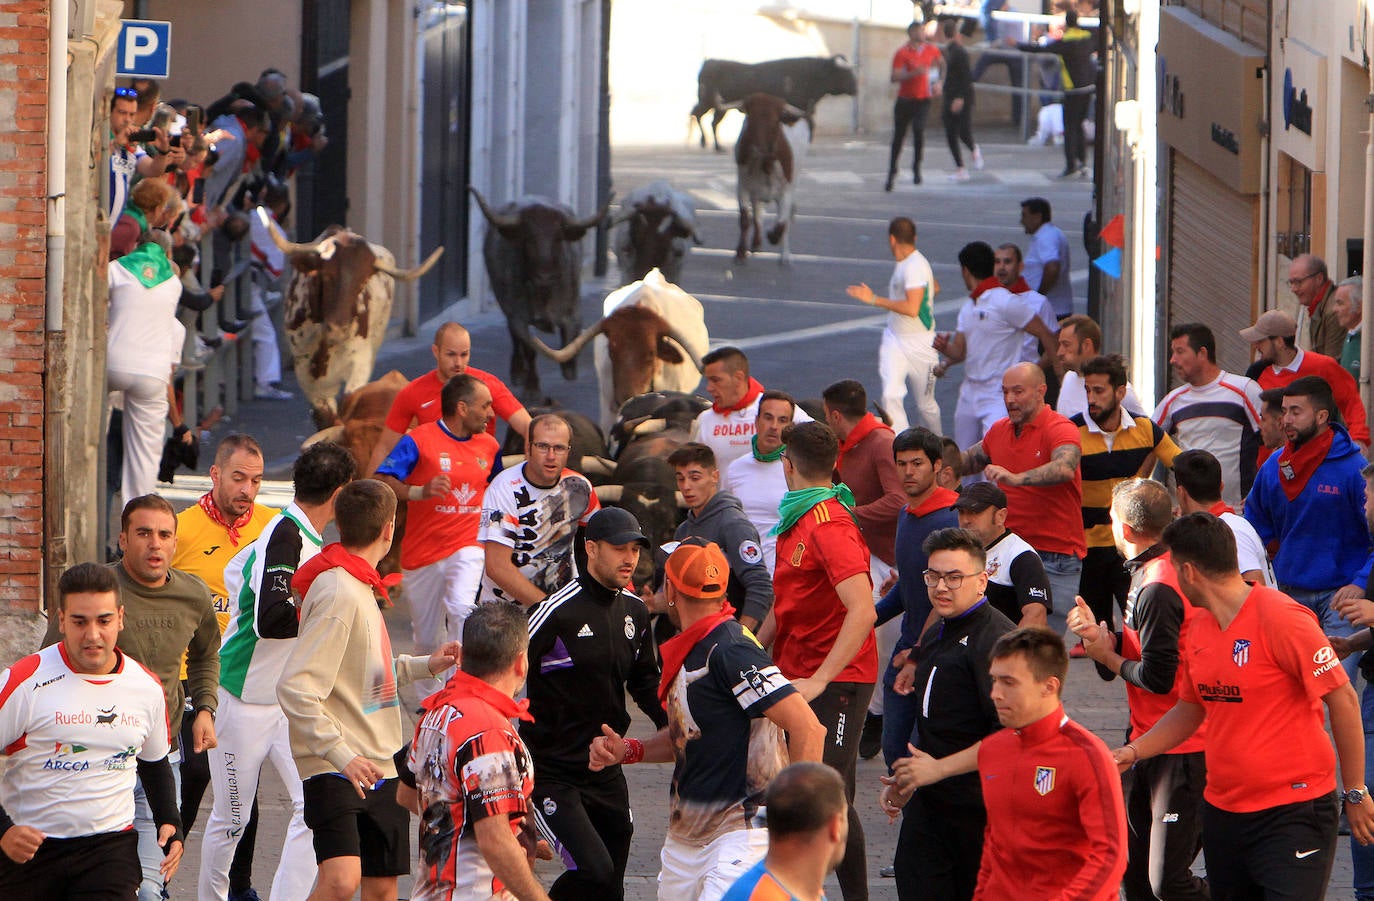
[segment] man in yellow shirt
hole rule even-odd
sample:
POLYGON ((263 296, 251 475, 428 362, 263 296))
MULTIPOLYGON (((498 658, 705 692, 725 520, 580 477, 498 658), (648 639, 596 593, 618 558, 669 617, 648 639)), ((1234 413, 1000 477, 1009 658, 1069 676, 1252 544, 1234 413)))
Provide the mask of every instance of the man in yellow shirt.
MULTIPOLYGON (((232 433, 219 443, 210 472, 212 487, 197 503, 178 514, 176 549, 171 566, 202 578, 211 591, 221 634, 227 625, 230 609, 224 578, 224 569, 239 549, 257 539, 277 511, 256 503, 264 472, 264 458, 258 442, 246 434, 232 433)), ((207 753, 194 751, 194 742, 182 738, 181 805, 184 831, 188 834, 210 779, 207 753)), ((251 887, 251 868, 257 821, 255 800, 251 819, 240 841, 230 873, 230 899, 251 887)), ((183 731, 188 730, 195 717, 183 716, 183 731)), ((184 658, 181 677, 186 676, 184 658)))

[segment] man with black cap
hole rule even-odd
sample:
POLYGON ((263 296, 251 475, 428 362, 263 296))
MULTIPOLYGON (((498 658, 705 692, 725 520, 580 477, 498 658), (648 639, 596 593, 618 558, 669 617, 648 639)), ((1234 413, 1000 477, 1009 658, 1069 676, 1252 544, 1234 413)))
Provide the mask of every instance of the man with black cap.
POLYGON ((1006 527, 1008 501, 1004 492, 991 482, 978 482, 965 488, 953 506, 958 515, 959 527, 975 534, 983 544, 986 554, 986 568, 989 578, 986 595, 991 605, 1021 628, 1033 626, 1046 627, 1050 605, 1050 584, 1039 555, 1026 541, 1006 527))
POLYGON ((714 543, 693 535, 683 540, 666 561, 664 586, 668 615, 683 632, 662 645, 664 665, 658 695, 669 711, 669 724, 647 740, 626 739, 606 724, 589 749, 589 767, 595 772, 629 761, 674 762, 669 825, 661 855, 659 897, 717 901, 729 886, 767 853, 768 842, 762 797, 773 777, 792 761, 820 761, 826 732, 804 699, 783 676, 754 636, 737 622, 725 593, 730 569, 725 553, 714 543))
POLYGON ((586 567, 579 577, 530 609, 527 690, 533 722, 522 722, 519 733, 533 757, 536 775, 532 800, 539 831, 550 841, 568 869, 549 889, 551 899, 623 899, 623 881, 633 829, 626 781, 618 764, 593 773, 588 766, 588 749, 606 725, 622 736, 632 720, 625 704, 626 691, 659 729, 668 721, 656 694, 660 676, 645 603, 627 590, 641 553, 649 544, 634 516, 619 508, 603 508, 592 517, 585 529, 586 567))

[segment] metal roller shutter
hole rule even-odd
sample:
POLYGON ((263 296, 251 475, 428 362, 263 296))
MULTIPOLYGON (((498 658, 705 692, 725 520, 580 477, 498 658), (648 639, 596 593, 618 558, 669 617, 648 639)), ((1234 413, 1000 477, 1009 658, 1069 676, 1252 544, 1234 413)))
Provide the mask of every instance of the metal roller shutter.
POLYGON ((1233 192, 1191 160, 1175 151, 1170 153, 1172 164, 1169 185, 1169 221, 1167 298, 1169 327, 1182 322, 1201 322, 1211 327, 1218 341, 1218 364, 1227 371, 1244 373, 1250 362, 1250 349, 1235 333, 1252 322, 1257 271, 1254 247, 1258 213, 1258 198, 1233 192))

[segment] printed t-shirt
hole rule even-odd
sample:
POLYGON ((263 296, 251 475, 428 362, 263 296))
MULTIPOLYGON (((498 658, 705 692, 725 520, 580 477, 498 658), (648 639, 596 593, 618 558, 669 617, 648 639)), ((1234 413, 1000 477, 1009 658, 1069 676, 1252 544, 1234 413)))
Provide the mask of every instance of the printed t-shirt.
MULTIPOLYGON (((557 484, 546 488, 536 486, 527 479, 523 465, 495 476, 485 492, 477 540, 482 543, 493 542, 511 547, 512 561, 522 574, 547 595, 576 579, 574 540, 579 525, 584 525, 601 506, 588 479, 570 469, 564 469, 557 484)), ((488 576, 483 574, 479 597, 482 602, 513 600, 488 576)))
POLYGON ((1202 386, 1183 385, 1170 392, 1155 409, 1151 418, 1166 432, 1174 436, 1181 448, 1206 450, 1217 459, 1222 469, 1224 501, 1233 508, 1240 509, 1256 476, 1259 436, 1260 387, 1253 380, 1222 371, 1214 381, 1202 386))
POLYGON ((181 511, 177 516, 177 549, 171 561, 171 567, 196 575, 205 582, 212 594, 215 613, 222 635, 227 627, 231 610, 225 580, 225 569, 239 551, 256 540, 278 512, 272 508, 254 502, 252 517, 246 525, 239 529, 237 544, 231 542, 224 527, 210 520, 198 503, 181 511))
MULTIPOLYGON (((1072 480, 1049 486, 1001 486, 1008 499, 1006 527, 1019 535, 1041 554, 1050 552, 1067 554, 1082 558, 1086 552, 1083 528, 1081 471, 1076 467, 1072 480)), ((992 463, 1015 473, 1021 473, 1049 463, 1055 448, 1068 444, 1081 448, 1079 429, 1046 404, 1016 435, 1009 417, 1001 419, 990 428, 983 441, 983 447, 992 463)))
MULTIPOLYGON (((439 420, 442 414, 440 396, 444 385, 435 369, 413 380, 396 395, 385 421, 385 427, 399 434, 405 434, 414 423, 420 425, 439 420)), ((463 373, 475 377, 486 385, 492 395, 494 411, 500 419, 507 420, 522 408, 522 404, 498 377, 469 365, 463 373)), ((487 424, 487 433, 496 436, 496 419, 487 424)))
MULTIPOLYGON (((1050 586, 1040 556, 1024 539, 1012 532, 1006 532, 986 548, 986 570, 989 577, 986 596, 991 605, 1014 623, 1020 621, 1025 606, 1032 603, 1043 604, 1047 613, 1051 610, 1050 586)), ((1067 605, 1061 600, 1060 609, 1067 609, 1067 605)))

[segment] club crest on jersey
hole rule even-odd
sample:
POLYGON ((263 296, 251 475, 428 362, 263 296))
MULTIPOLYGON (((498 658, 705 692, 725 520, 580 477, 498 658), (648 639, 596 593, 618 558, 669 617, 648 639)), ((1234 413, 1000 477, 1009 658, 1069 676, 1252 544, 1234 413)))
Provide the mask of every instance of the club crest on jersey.
POLYGON ((1235 639, 1233 646, 1233 660, 1237 667, 1242 667, 1248 663, 1251 641, 1247 639, 1235 639))
POLYGON ((793 551, 790 558, 791 565, 795 567, 800 566, 801 564, 805 549, 805 544, 802 542, 798 542, 793 551))
POLYGON ((626 615, 624 618, 624 633, 626 638, 630 640, 634 639, 636 633, 635 624, 632 616, 626 615))
POLYGON ((542 807, 545 816, 552 816, 556 814, 558 808, 554 799, 550 797, 543 798, 542 807))
POLYGON ((1034 786, 1037 793, 1042 796, 1048 795, 1054 789, 1055 783, 1056 767, 1037 766, 1035 771, 1034 786))
POLYGON ((739 556, 746 564, 753 565, 760 563, 763 558, 762 552, 758 543, 752 540, 746 540, 739 546, 739 556))

